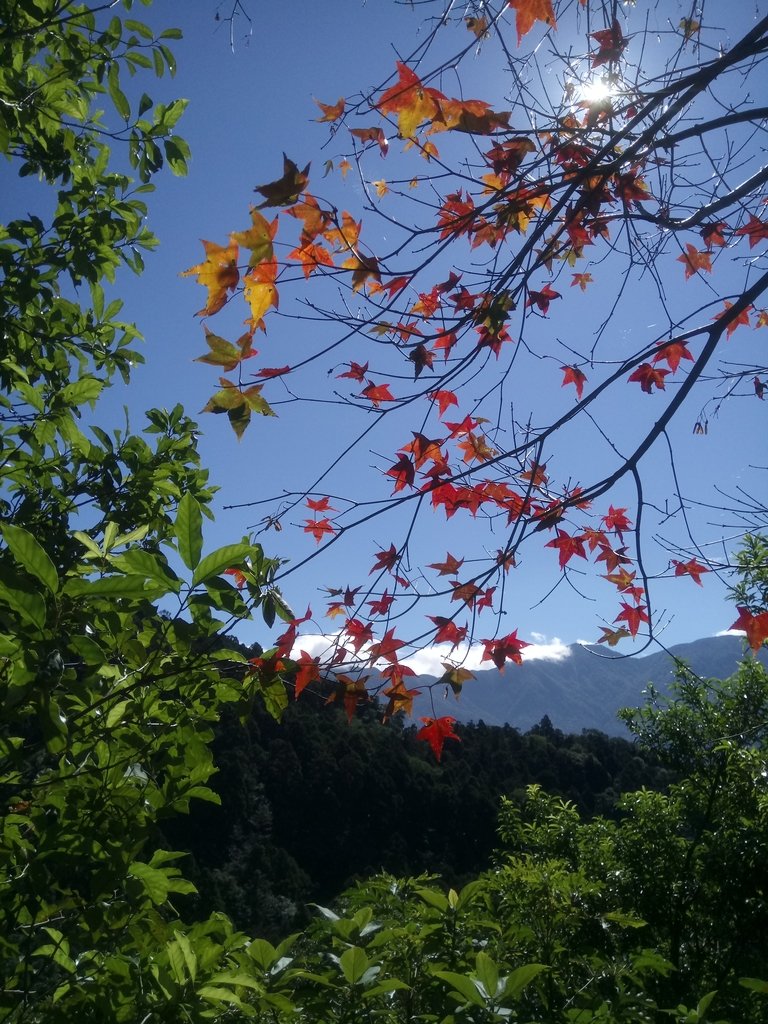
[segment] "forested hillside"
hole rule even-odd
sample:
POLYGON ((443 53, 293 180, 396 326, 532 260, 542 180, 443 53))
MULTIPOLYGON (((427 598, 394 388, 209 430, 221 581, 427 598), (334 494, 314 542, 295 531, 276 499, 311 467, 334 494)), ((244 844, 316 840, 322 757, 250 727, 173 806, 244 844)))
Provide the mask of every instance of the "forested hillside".
POLYGON ((195 803, 189 816, 174 819, 167 838, 175 848, 191 850, 194 862, 184 867, 201 892, 196 902, 207 911, 223 908, 241 928, 276 937, 306 919, 308 901, 327 903, 354 881, 384 870, 396 875, 432 873, 454 887, 489 866, 497 840, 497 821, 501 796, 521 798, 527 785, 534 783, 573 802, 583 814, 615 816, 618 795, 645 786, 658 789, 670 782, 671 774, 630 741, 593 731, 565 736, 546 719, 527 733, 479 724, 456 727, 460 741, 446 744, 440 765, 416 736, 417 727, 398 720, 383 729, 373 706, 349 722, 341 711, 308 694, 290 705, 280 724, 258 708, 243 727, 231 714, 224 718, 213 746, 219 770, 211 785, 221 798, 221 806, 195 803))

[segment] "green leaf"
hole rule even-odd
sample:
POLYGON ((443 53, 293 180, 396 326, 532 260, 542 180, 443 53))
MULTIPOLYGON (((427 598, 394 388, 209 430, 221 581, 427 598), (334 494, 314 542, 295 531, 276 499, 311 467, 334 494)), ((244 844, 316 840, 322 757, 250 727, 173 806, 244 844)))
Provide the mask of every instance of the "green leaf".
POLYGON ((202 512, 199 504, 192 494, 185 493, 178 505, 174 531, 178 544, 179 554, 187 568, 194 571, 200 560, 203 539, 202 530, 202 512))
POLYGON ((63 593, 70 597, 82 598, 86 600, 92 600, 147 597, 149 599, 154 599, 169 591, 170 587, 148 587, 146 579, 142 576, 128 575, 117 575, 92 580, 81 578, 73 578, 66 581, 62 589, 63 593))
POLYGON ((739 984, 743 987, 755 992, 765 995, 768 995, 768 981, 761 979, 746 977, 739 978, 739 984))
POLYGON ((357 983, 365 973, 369 965, 369 959, 364 950, 356 946, 351 946, 345 950, 339 958, 339 962, 344 976, 348 983, 352 985, 357 983))
POLYGON ((509 976, 506 981, 503 994, 503 999, 518 999, 522 991, 533 979, 543 972, 549 970, 548 966, 538 963, 530 963, 522 966, 513 971, 509 976))
POLYGON ((117 62, 112 62, 107 75, 107 86, 110 97, 118 113, 127 121, 130 119, 130 105, 128 99, 119 87, 119 66, 117 62))
POLYGON ((181 586, 181 582, 166 563, 157 555, 139 548, 135 548, 127 551, 121 555, 110 558, 110 562, 122 571, 131 576, 138 576, 155 583, 167 591, 178 592, 181 586))
POLYGON ((122 719, 126 708, 129 704, 129 700, 121 700, 109 710, 106 719, 106 728, 111 729, 115 727, 122 719))
POLYGON ((204 580, 219 575, 229 568, 236 566, 247 558, 251 550, 251 544, 241 542, 234 544, 222 546, 204 557, 195 569, 192 579, 192 586, 196 586, 204 580))
POLYGON ((2 534, 16 561, 28 572, 40 581, 53 595, 59 590, 59 581, 57 572, 49 556, 35 538, 25 530, 19 527, 8 524, 2 527, 2 534))
POLYGON ((479 992, 475 983, 470 977, 454 972, 448 971, 434 970, 432 973, 452 986, 454 990, 462 996, 463 1000, 478 1006, 485 1007, 485 1002, 479 992))
POLYGON ((45 626, 46 618, 46 606, 42 594, 33 591, 29 591, 0 580, 0 600, 6 603, 9 607, 20 615, 22 619, 41 629, 45 626))
POLYGON ((490 956, 483 951, 477 953, 476 962, 476 976, 483 986, 488 996, 493 999, 496 996, 499 983, 499 974, 497 965, 490 956))
POLYGON ((62 400, 68 405, 80 406, 86 403, 92 403, 98 398, 103 388, 103 382, 93 377, 84 377, 65 386, 61 393, 62 400))

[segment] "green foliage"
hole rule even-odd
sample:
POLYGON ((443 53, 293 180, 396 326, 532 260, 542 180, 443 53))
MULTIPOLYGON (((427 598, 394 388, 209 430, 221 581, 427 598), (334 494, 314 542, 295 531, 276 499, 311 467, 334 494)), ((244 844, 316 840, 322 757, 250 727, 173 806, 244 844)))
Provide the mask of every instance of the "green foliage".
POLYGON ((247 711, 261 686, 227 636, 233 623, 281 600, 270 582, 277 565, 247 538, 204 555, 203 519, 210 516, 211 489, 196 450, 195 426, 180 407, 149 411, 144 432, 133 433, 129 424, 110 433, 92 422, 92 409, 117 375, 128 381, 139 331, 119 319, 120 302, 104 295, 121 264, 140 272, 141 252, 157 244, 144 222, 150 177, 164 164, 183 174, 188 147, 173 131, 185 103, 156 104, 144 93, 135 112, 122 86, 125 74, 173 71, 173 58, 164 41, 139 21, 108 16, 108 10, 45 0, 0 0, 0 149, 22 177, 32 175, 55 190, 55 202, 42 195, 40 216, 29 213, 0 227, 0 316, 4 338, 0 360, 0 801, 5 812, 0 823, 0 1021, 203 1020, 229 1013, 254 986, 243 937, 219 914, 191 927, 180 920, 175 903, 194 890, 178 863, 183 854, 158 847, 158 824, 196 800, 217 800, 208 783, 214 769, 210 748, 213 727, 226 703, 247 711), (122 143, 141 184, 113 168, 110 143, 122 143), (242 590, 224 574, 233 567, 242 571, 242 590))

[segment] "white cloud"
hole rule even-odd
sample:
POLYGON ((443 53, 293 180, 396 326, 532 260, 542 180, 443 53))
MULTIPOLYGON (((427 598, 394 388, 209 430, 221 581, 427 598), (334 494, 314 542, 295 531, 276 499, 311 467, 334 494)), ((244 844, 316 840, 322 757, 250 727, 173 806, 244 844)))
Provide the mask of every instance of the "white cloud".
MULTIPOLYGON (((482 661, 484 649, 481 644, 461 644, 454 648, 448 643, 433 645, 415 653, 401 658, 401 662, 421 675, 441 676, 444 672, 443 661, 449 661, 471 671, 481 671, 494 667, 490 660, 482 661)), ((330 634, 302 634, 298 636, 290 657, 297 658, 302 650, 312 657, 318 657, 323 661, 329 661, 335 652, 341 636, 340 630, 330 634)), ((523 660, 542 660, 561 661, 570 655, 569 647, 557 637, 548 640, 544 634, 532 633, 533 643, 522 650, 523 660)), ((364 647, 360 653, 363 658, 366 652, 364 647)))

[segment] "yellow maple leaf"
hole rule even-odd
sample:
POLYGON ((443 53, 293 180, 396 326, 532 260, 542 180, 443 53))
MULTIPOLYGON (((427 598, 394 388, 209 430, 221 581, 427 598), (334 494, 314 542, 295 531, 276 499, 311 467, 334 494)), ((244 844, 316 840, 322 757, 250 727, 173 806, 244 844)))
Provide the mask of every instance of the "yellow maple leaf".
POLYGON ((234 290, 239 281, 239 272, 237 264, 239 250, 236 241, 232 240, 226 247, 210 241, 201 240, 206 253, 206 260, 182 272, 180 276, 189 276, 196 275, 198 282, 208 289, 208 299, 206 305, 194 315, 201 316, 213 315, 221 309, 227 300, 227 292, 234 290))

